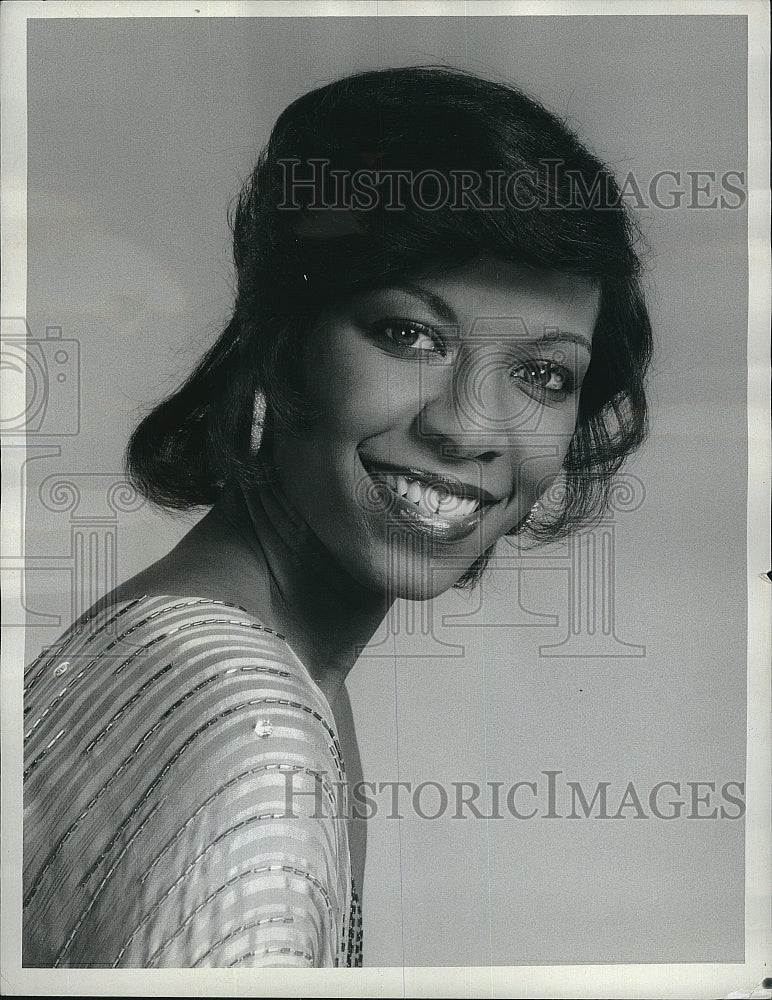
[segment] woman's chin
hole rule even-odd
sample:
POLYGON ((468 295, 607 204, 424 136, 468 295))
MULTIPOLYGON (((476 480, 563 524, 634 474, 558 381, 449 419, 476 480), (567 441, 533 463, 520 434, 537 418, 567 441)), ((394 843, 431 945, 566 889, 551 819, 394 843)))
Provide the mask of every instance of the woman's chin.
POLYGON ((454 587, 476 560, 477 555, 451 559, 426 556, 401 546, 393 546, 388 553, 388 564, 384 566, 370 565, 360 579, 369 589, 385 592, 389 600, 426 601, 437 597, 454 587))

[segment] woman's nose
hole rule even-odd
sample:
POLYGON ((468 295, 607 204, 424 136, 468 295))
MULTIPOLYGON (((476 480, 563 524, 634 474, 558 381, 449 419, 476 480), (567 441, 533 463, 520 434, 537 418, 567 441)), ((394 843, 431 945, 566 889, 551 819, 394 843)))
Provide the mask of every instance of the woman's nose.
POLYGON ((510 371, 512 360, 504 351, 489 349, 483 352, 466 352, 451 369, 446 369, 438 379, 427 379, 418 421, 418 434, 435 446, 440 445, 445 454, 461 457, 495 458, 513 446, 513 436, 527 429, 533 401, 513 386, 510 371))

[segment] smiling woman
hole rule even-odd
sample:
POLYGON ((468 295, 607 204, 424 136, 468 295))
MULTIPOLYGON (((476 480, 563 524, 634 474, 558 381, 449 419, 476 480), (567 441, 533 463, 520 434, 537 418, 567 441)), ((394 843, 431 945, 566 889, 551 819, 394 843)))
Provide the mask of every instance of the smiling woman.
POLYGON ((25 966, 360 965, 360 915, 349 855, 344 768, 338 737, 341 688, 347 673, 397 597, 422 600, 477 581, 499 538, 515 533, 553 539, 600 514, 615 471, 645 435, 644 378, 651 346, 630 222, 612 176, 557 119, 518 91, 459 72, 421 67, 362 73, 301 96, 281 116, 242 194, 233 220, 237 291, 232 321, 184 386, 141 421, 128 448, 128 468, 144 495, 169 508, 212 507, 172 552, 104 598, 28 669, 25 792, 25 966), (556 480, 559 499, 541 503, 556 480))

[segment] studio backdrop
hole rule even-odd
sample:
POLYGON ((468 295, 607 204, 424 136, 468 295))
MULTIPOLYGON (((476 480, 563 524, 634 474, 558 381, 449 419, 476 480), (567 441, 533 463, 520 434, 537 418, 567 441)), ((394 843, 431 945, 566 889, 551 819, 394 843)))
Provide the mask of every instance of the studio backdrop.
POLYGON ((43 19, 28 23, 28 308, 17 335, 31 337, 24 479, 27 571, 24 607, 27 663, 97 598, 168 551, 196 517, 164 514, 143 502, 124 481, 121 455, 137 419, 179 383, 229 320, 233 291, 227 211, 282 109, 309 89, 356 70, 417 64, 448 65, 517 85, 564 119, 613 170, 638 218, 656 346, 650 382, 651 434, 646 446, 625 466, 603 523, 571 540, 520 552, 505 541, 480 586, 423 603, 398 603, 346 681, 360 752, 348 760, 349 780, 371 782, 372 816, 351 829, 363 892, 365 965, 383 966, 743 962, 745 945, 747 333, 747 23, 743 16, 261 17, 43 19))

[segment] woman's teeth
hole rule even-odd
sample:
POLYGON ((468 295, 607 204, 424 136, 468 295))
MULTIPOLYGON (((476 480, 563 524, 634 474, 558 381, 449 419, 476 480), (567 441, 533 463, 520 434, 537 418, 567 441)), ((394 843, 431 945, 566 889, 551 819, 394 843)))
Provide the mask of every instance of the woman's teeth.
POLYGON ((418 481, 404 476, 386 475, 384 480, 389 489, 415 504, 419 510, 426 515, 431 516, 438 514, 448 519, 455 520, 460 520, 469 516, 478 510, 480 505, 477 500, 469 498, 461 498, 422 484, 418 481))

